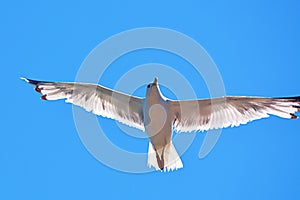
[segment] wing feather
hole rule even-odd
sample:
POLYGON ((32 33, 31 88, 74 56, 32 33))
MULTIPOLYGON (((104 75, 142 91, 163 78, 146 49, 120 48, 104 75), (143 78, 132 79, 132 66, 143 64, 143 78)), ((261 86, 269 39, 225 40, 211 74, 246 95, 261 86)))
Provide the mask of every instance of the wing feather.
POLYGON ((268 115, 275 115, 284 118, 290 118, 295 119, 298 117, 294 114, 300 111, 300 97, 269 98, 253 97, 233 97, 226 97, 211 99, 196 100, 176 101, 169 101, 169 109, 174 121, 173 126, 176 131, 181 132, 203 131, 211 129, 215 129, 238 126, 241 124, 245 124, 254 120, 270 117, 268 115))
POLYGON ((120 122, 125 124, 139 129, 144 131, 143 116, 142 106, 143 104, 143 99, 118 92, 115 91, 96 84, 73 83, 63 82, 51 82, 39 81, 22 78, 24 80, 34 86, 35 86, 35 90, 43 95, 41 98, 45 100, 51 100, 66 99, 65 101, 81 107, 88 111, 101 116, 114 119, 120 122))

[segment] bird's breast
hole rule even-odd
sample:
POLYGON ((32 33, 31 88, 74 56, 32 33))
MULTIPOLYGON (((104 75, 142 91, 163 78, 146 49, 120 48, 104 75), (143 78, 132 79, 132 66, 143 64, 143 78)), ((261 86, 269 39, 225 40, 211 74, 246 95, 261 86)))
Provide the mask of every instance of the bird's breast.
POLYGON ((167 105, 163 102, 161 103, 157 103, 149 104, 144 106, 144 116, 145 130, 152 144, 155 144, 159 146, 164 145, 170 141, 172 133, 172 128, 168 115, 168 109, 167 105))

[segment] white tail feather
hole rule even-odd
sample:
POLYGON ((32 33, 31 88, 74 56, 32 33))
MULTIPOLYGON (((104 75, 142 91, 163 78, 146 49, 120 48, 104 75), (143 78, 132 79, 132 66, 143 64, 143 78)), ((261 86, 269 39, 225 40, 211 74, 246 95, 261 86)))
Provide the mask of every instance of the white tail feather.
MULTIPOLYGON (((164 161, 164 167, 163 171, 171 171, 183 168, 183 165, 181 160, 172 142, 171 142, 164 147, 164 157, 163 155, 164 161)), ((148 165, 149 167, 153 167, 157 170, 161 170, 159 167, 158 162, 156 157, 156 153, 151 143, 149 141, 148 156, 148 165)))

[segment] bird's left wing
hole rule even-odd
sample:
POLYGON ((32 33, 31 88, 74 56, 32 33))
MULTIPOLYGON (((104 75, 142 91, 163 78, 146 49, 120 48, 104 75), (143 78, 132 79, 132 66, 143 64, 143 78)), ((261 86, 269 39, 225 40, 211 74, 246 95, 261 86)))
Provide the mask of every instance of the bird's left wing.
POLYGON ((169 100, 169 110, 172 117, 173 126, 176 131, 180 132, 203 131, 211 129, 225 128, 231 126, 238 126, 241 124, 245 124, 251 121, 263 118, 267 118, 270 114, 285 118, 290 118, 295 119, 298 117, 293 113, 300 112, 300 97, 274 98, 246 97, 226 97, 210 99, 198 100, 174 101, 169 100))
POLYGON ((25 78, 21 78, 35 87, 35 90, 43 95, 41 98, 44 100, 51 100, 66 99, 66 101, 75 105, 82 107, 89 112, 105 117, 114 119, 120 122, 125 124, 139 129, 144 131, 143 117, 143 113, 142 109, 143 99, 118 92, 104 87, 96 84, 75 83, 61 82, 49 82, 32 80, 25 78))

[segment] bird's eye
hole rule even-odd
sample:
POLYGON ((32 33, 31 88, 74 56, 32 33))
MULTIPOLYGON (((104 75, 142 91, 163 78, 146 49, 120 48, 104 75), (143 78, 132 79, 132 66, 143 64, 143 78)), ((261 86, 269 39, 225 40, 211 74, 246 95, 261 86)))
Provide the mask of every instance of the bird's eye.
POLYGON ((148 83, 147 88, 150 88, 150 84, 149 85, 148 83))

